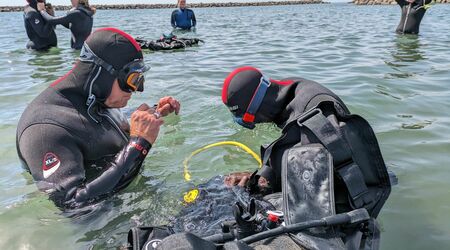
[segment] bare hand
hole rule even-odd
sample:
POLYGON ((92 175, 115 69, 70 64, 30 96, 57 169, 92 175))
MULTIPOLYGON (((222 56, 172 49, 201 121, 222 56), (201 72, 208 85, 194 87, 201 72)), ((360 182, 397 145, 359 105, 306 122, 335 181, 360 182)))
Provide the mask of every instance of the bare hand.
POLYGON ((250 178, 250 176, 253 174, 250 172, 235 172, 237 173, 232 173, 226 176, 224 180, 224 184, 229 187, 235 186, 237 185, 243 187, 244 187, 250 178))
MULTIPOLYGON (((236 186, 244 187, 250 179, 252 174, 252 172, 235 172, 237 173, 232 173, 228 175, 224 178, 224 184, 229 187, 236 186)), ((264 190, 265 188, 269 187, 269 183, 268 182, 264 177, 260 176, 258 180, 258 186, 260 190, 264 190)))
POLYGON ((160 127, 164 122, 162 119, 157 119, 153 111, 147 104, 141 104, 136 111, 132 113, 131 118, 130 131, 130 135, 133 136, 141 137, 145 139, 152 144, 155 142, 159 133, 160 127))
POLYGON ((43 2, 39 2, 38 1, 37 6, 38 11, 45 11, 46 10, 45 5, 45 3, 43 2))
POLYGON ((173 112, 178 115, 178 114, 180 110, 180 103, 174 98, 170 96, 166 96, 166 97, 161 98, 158 103, 156 110, 158 112, 164 117, 173 112))

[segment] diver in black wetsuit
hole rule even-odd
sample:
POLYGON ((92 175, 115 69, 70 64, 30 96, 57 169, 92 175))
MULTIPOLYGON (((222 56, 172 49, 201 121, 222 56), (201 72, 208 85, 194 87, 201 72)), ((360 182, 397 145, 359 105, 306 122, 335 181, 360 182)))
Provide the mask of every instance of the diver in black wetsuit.
POLYGON ((39 189, 50 193, 50 197, 58 206, 72 208, 83 206, 125 187, 137 176, 144 160, 157 137, 163 121, 161 117, 173 112, 178 114, 180 107, 179 102, 171 97, 161 98, 157 106, 151 108, 144 103, 132 114, 130 124, 118 109, 125 106, 134 91, 143 91, 144 73, 149 67, 144 64, 142 50, 132 37, 120 30, 112 28, 102 28, 93 33, 85 42, 78 61, 70 72, 52 84, 33 100, 24 111, 18 124, 16 142, 19 156, 24 166, 32 175, 39 189))
MULTIPOLYGON (((230 73, 223 83, 222 99, 233 115, 235 122, 251 130, 259 123, 273 123, 282 129, 282 135, 269 145, 262 147, 263 168, 252 174, 239 173, 230 175, 224 180, 227 185, 238 185, 247 187, 254 194, 282 194, 282 198, 274 199, 273 204, 284 204, 278 209, 283 209, 286 224, 318 219, 338 213, 344 213, 359 208, 367 209, 373 223, 372 234, 379 230, 375 219, 390 194, 390 179, 375 136, 370 126, 363 118, 351 114, 341 99, 331 91, 318 83, 301 78, 288 78, 280 81, 267 78, 258 70, 252 67, 242 67, 230 73)), ((345 237, 334 235, 331 231, 325 230, 318 234, 311 231, 289 236, 298 244, 309 249, 338 249, 356 247, 375 249, 379 241, 379 235, 371 239, 362 239, 355 231, 343 232, 345 237)))
POLYGON ((391 185, 388 173, 375 136, 369 124, 361 117, 350 113, 343 101, 330 90, 316 82, 297 77, 280 80, 269 79, 254 67, 242 67, 231 72, 225 80, 222 91, 222 100, 231 112, 236 123, 252 130, 259 123, 272 123, 281 128, 281 136, 269 145, 261 148, 262 169, 253 173, 244 172, 231 174, 223 181, 235 191, 236 185, 244 187, 252 197, 265 203, 263 208, 252 207, 248 199, 228 204, 235 220, 230 222, 228 217, 221 214, 224 199, 231 200, 220 193, 216 196, 216 186, 200 195, 220 200, 207 203, 200 198, 200 205, 206 204, 203 212, 195 212, 201 209, 192 202, 180 215, 207 216, 205 220, 196 216, 192 222, 189 217, 181 217, 181 224, 188 227, 182 228, 187 232, 175 233, 173 227, 138 228, 130 231, 128 240, 135 249, 147 249, 140 247, 140 243, 159 243, 162 249, 170 249, 177 245, 185 246, 184 249, 219 249, 212 242, 221 244, 227 242, 222 249, 375 249, 379 248, 380 233, 376 218, 390 193, 391 185), (284 223, 286 227, 334 216, 344 213, 357 213, 361 211, 367 212, 364 224, 338 227, 317 227, 312 230, 294 231, 288 235, 279 224, 284 223), (211 224, 209 220, 220 216, 228 221, 218 221, 215 225, 222 223, 222 233, 202 238, 201 228, 211 224), (275 209, 277 213, 277 218, 272 218, 266 209, 275 209), (248 240, 259 233, 267 235, 259 240, 248 240))
POLYGON ((172 12, 171 19, 171 24, 173 28, 179 28, 184 30, 188 30, 196 26, 196 18, 194 13, 191 9, 187 8, 186 7, 186 0, 179 0, 177 6, 178 4, 178 9, 177 9, 172 12))
POLYGON ((28 4, 25 8, 24 13, 24 19, 25 27, 27 35, 30 40, 26 46, 28 49, 41 50, 46 50, 52 47, 57 47, 57 38, 54 30, 54 26, 46 21, 42 17, 37 10, 37 0, 27 0, 28 4))
POLYGON ((421 21, 427 9, 426 5, 430 3, 433 0, 395 0, 401 8, 402 14, 400 22, 396 30, 397 33, 402 34, 418 34, 421 21))
POLYGON ((95 12, 95 8, 91 8, 87 0, 73 0, 72 3, 73 7, 65 16, 57 17, 52 16, 48 14, 45 10, 45 6, 41 3, 38 4, 38 9, 45 20, 49 23, 53 25, 61 24, 66 28, 70 29, 72 34, 71 41, 71 47, 74 49, 81 49, 85 40, 90 34, 92 30, 93 24, 93 16, 95 12))

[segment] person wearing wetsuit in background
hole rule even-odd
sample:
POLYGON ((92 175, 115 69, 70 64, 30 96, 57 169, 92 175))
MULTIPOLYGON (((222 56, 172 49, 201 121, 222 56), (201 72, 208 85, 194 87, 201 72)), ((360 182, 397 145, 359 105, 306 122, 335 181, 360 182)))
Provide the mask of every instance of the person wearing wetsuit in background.
POLYGON ((66 28, 70 29, 72 34, 71 39, 71 47, 74 49, 81 49, 85 40, 90 34, 92 30, 93 24, 93 16, 95 13, 95 8, 90 7, 88 0, 71 0, 73 8, 64 16, 56 17, 50 15, 45 11, 45 7, 42 3, 38 3, 38 9, 45 20, 49 23, 53 25, 61 24, 66 28))
POLYGON ((432 0, 395 0, 401 8, 402 14, 400 22, 396 30, 397 33, 402 34, 418 34, 419 30, 420 24, 425 13, 427 8, 426 5, 432 2, 432 0))
POLYGON ((138 174, 145 158, 157 138, 160 127, 163 123, 162 117, 174 112, 178 114, 180 107, 179 101, 171 97, 164 97, 152 108, 145 104, 140 105, 132 115, 130 125, 119 109, 125 107, 135 91, 143 92, 144 73, 149 67, 145 65, 141 48, 131 36, 120 30, 113 28, 103 28, 94 32, 86 41, 81 51, 79 60, 67 74, 54 82, 31 102, 22 114, 17 127, 16 144, 19 157, 23 165, 31 174, 40 190, 48 192, 55 204, 63 208, 75 208, 83 206, 126 187, 138 174))
MULTIPOLYGON (((57 47, 57 38, 54 30, 54 26, 46 21, 37 10, 37 6, 38 2, 35 0, 27 0, 28 4, 24 10, 24 22, 27 35, 30 40, 26 46, 28 49, 41 50, 47 50, 52 47, 57 47)), ((41 2, 44 4, 44 1, 41 2)))
POLYGON ((196 18, 194 12, 190 9, 186 8, 186 0, 178 0, 178 5, 179 9, 173 11, 171 17, 171 24, 173 28, 178 28, 186 30, 191 29, 191 27, 195 27, 196 25, 196 18))

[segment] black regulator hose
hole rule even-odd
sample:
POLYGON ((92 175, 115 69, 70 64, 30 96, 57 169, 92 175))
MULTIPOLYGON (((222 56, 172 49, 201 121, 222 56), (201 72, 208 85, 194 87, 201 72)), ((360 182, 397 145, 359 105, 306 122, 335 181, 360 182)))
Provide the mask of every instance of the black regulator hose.
POLYGON ((282 226, 266 231, 249 236, 240 240, 241 241, 247 244, 250 244, 257 241, 287 233, 298 232, 307 229, 315 227, 340 225, 361 223, 366 221, 370 219, 370 216, 365 208, 361 208, 349 212, 326 217, 321 219, 298 223, 286 226, 282 226))
MULTIPOLYGON (((331 226, 362 223, 369 220, 370 216, 365 208, 361 208, 348 212, 330 216, 317 220, 313 220, 294 224, 286 226, 280 226, 276 228, 258 233, 244 238, 239 240, 247 244, 248 244, 265 239, 287 233, 299 232, 300 231, 311 228, 325 226, 331 226)), ((202 238, 215 243, 223 243, 237 239, 236 238, 234 230, 233 229, 230 233, 224 233, 216 234, 202 238)))
POLYGON ((210 241, 216 243, 223 243, 234 240, 235 238, 234 234, 232 233, 219 233, 221 234, 216 234, 206 237, 202 238, 205 240, 210 241))

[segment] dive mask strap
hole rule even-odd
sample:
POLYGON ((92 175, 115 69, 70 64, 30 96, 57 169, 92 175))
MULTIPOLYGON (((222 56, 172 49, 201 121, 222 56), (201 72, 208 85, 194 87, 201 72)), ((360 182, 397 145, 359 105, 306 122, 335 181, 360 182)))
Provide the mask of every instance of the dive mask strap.
POLYGON ((255 115, 258 110, 259 109, 266 94, 267 90, 270 86, 271 84, 270 80, 263 76, 262 76, 260 80, 260 82, 257 89, 254 94, 246 111, 246 112, 242 118, 243 121, 247 123, 253 123, 255 119, 255 115))
POLYGON ((82 48, 80 54, 79 60, 83 62, 90 62, 102 67, 112 75, 117 77, 118 73, 117 72, 112 65, 106 62, 95 54, 89 47, 87 43, 84 43, 82 48))

